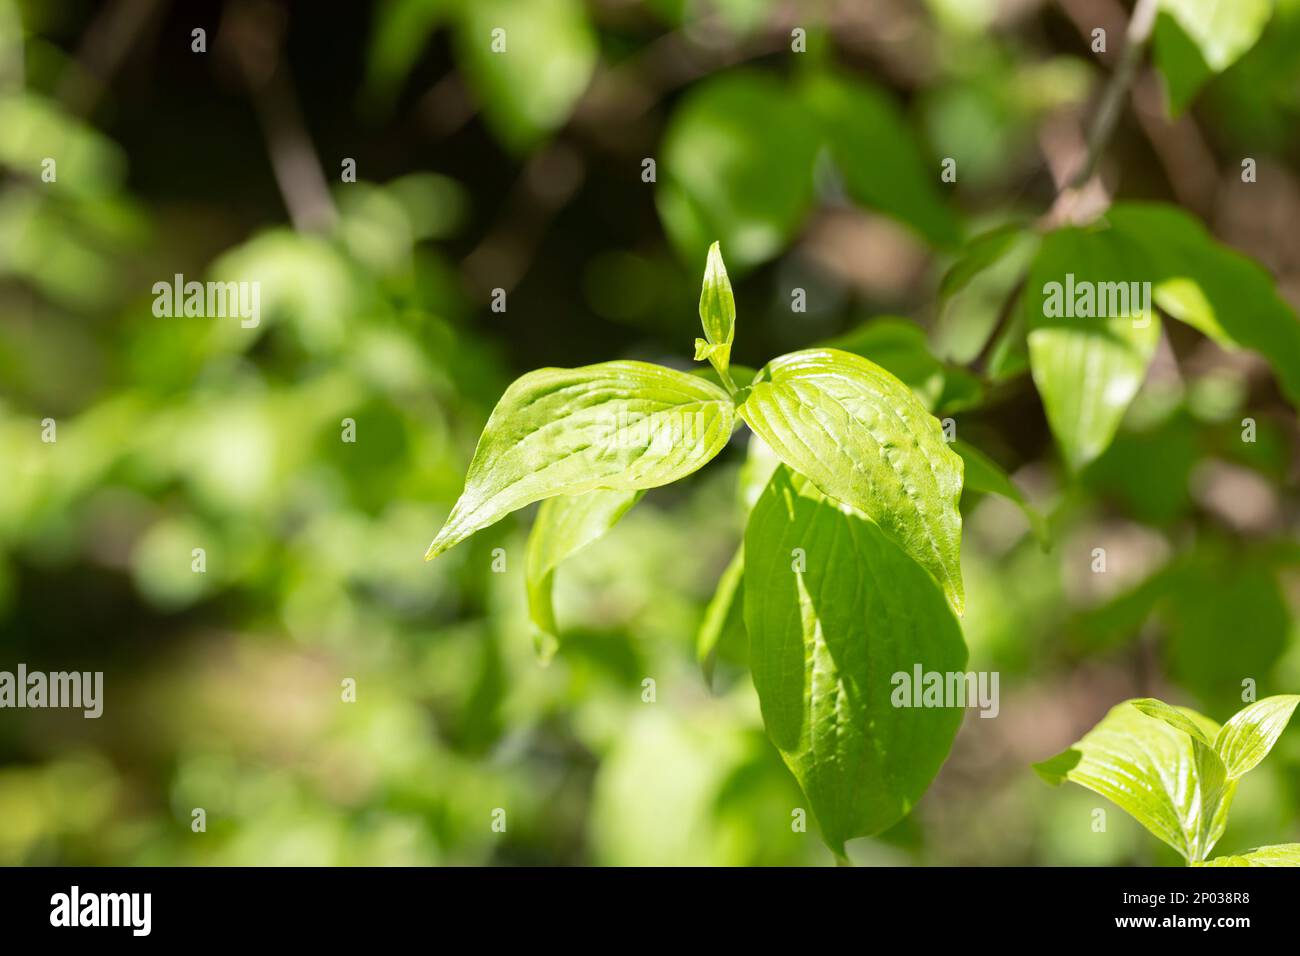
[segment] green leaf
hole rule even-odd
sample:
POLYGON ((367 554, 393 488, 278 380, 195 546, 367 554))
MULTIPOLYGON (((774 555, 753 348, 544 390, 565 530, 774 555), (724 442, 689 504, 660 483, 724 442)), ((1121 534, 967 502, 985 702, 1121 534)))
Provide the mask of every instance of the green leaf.
POLYGON ((1153 717, 1134 705, 1141 703, 1150 709, 1151 701, 1126 701, 1111 709, 1104 719, 1074 746, 1034 768, 1048 783, 1074 782, 1111 800, 1190 862, 1202 861, 1222 834, 1235 787, 1217 753, 1200 739, 1218 731, 1216 723, 1187 709, 1178 711, 1203 732, 1195 736, 1184 726, 1176 726, 1163 717, 1153 717))
POLYGON ((744 617, 750 640, 750 664, 767 732, 806 793, 828 846, 841 856, 845 840, 882 831, 910 811, 944 761, 961 719, 960 708, 893 706, 896 673, 911 676, 918 665, 924 672, 957 673, 965 667, 966 651, 958 624, 934 580, 862 515, 821 495, 809 481, 781 466, 753 509, 745 537, 744 617))
POLYGON ((1142 384, 1160 336, 1159 320, 1151 310, 1139 315, 1140 303, 1131 302, 1130 289, 1148 278, 1121 238, 1105 230, 1068 228, 1052 232, 1044 240, 1031 268, 1024 303, 1031 370, 1053 433, 1070 468, 1077 471, 1100 455, 1110 444, 1128 406, 1142 384), (1089 289, 1093 290, 1091 307, 1085 297, 1089 289))
POLYGON ((1211 75, 1223 72, 1256 43, 1273 12, 1274 0, 1234 0, 1230 3, 1219 0, 1160 0, 1161 15, 1156 25, 1154 41, 1156 62, 1167 83, 1171 112, 1181 112, 1211 75))
POLYGON ((664 137, 655 199, 666 230, 686 262, 696 264, 716 238, 726 248, 732 270, 743 270, 778 255, 806 216, 812 201, 812 168, 818 145, 816 128, 785 82, 764 73, 743 70, 727 72, 694 85, 674 112, 664 137))
POLYGON ((1223 726, 1214 742, 1215 749, 1226 765, 1228 776, 1233 779, 1238 778, 1254 768, 1266 757, 1287 725, 1300 700, 1300 695, 1277 695, 1255 702, 1242 709, 1223 726))
POLYGON ((1033 533, 1042 547, 1046 548, 1051 540, 1046 520, 1028 501, 1020 490, 1001 467, 982 452, 963 440, 958 439, 950 446, 964 461, 963 489, 989 494, 996 494, 1015 503, 1025 516, 1033 533))
POLYGON ((930 353, 923 330, 912 321, 896 317, 884 316, 876 318, 832 340, 821 343, 821 347, 834 348, 859 355, 881 366, 911 388, 921 402, 930 410, 941 407, 951 411, 975 405, 982 398, 983 388, 978 378, 963 369, 947 366, 930 353))
POLYGON ((1012 223, 992 230, 971 239, 943 276, 939 288, 938 318, 933 336, 936 355, 949 361, 970 364, 984 351, 1005 310, 1010 310, 1012 297, 1023 280, 1040 244, 1038 234, 1012 223))
POLYGON ((508 388, 489 418, 470 465, 464 490, 425 558, 434 558, 476 531, 533 502, 561 494, 575 495, 600 488, 628 491, 665 485, 693 473, 714 457, 729 439, 734 421, 734 405, 726 392, 700 377, 644 362, 615 361, 571 369, 549 368, 526 373, 508 388))
POLYGON ((738 497, 744 512, 750 511, 769 482, 773 473, 781 463, 775 452, 756 434, 750 431, 745 462, 741 466, 738 477, 738 497))
POLYGON ((722 575, 714 595, 707 606, 702 624, 697 636, 697 657, 707 682, 711 686, 716 660, 721 652, 730 651, 733 657, 746 653, 747 637, 743 616, 744 546, 737 551, 722 575))
POLYGON ((531 0, 527 4, 508 0, 476 0, 460 5, 457 33, 458 60, 496 136, 515 151, 528 151, 568 119, 570 112, 586 88, 598 60, 598 45, 581 0, 531 0), (493 44, 503 36, 495 31, 504 30, 505 52, 494 52, 493 44))
POLYGON ((1162 720, 1171 726, 1188 734, 1207 746, 1213 746, 1213 738, 1197 723, 1183 711, 1155 698, 1145 698, 1132 701, 1133 706, 1149 716, 1162 720))
POLYGON ((820 491, 865 513, 937 580, 959 614, 964 604, 960 566, 961 517, 957 508, 962 486, 962 461, 944 442, 941 426, 902 382, 875 364, 856 355, 832 349, 808 349, 776 358, 759 374, 739 408, 741 416, 787 466, 808 477, 820 491))
POLYGON ((531 530, 528 542, 525 574, 530 618, 537 629, 537 649, 543 659, 548 659, 558 647, 559 634, 552 603, 553 581, 556 568, 568 557, 600 537, 614 525, 645 493, 641 490, 595 489, 579 495, 559 495, 543 501, 531 530))
POLYGON ((918 148, 913 134, 895 104, 877 88, 843 74, 818 72, 806 81, 801 93, 811 112, 821 124, 821 132, 853 198, 906 224, 934 246, 953 247, 961 241, 961 232, 955 217, 938 192, 938 165, 927 160, 918 148))
POLYGON ((705 334, 705 340, 696 339, 695 360, 708 359, 724 382, 729 380, 728 372, 731 346, 733 342, 736 311, 733 293, 718 243, 714 242, 709 248, 699 304, 699 314, 705 334))
POLYGON ((1300 866, 1300 842, 1262 847, 1248 851, 1244 854, 1218 857, 1201 865, 1212 867, 1283 867, 1300 866))
POLYGON ((1300 323, 1291 307, 1279 296, 1272 276, 1255 261, 1217 242, 1197 219, 1173 205, 1151 203, 1124 203, 1115 205, 1105 217, 1129 254, 1140 257, 1145 278, 1153 282, 1152 300, 1168 314, 1196 328, 1225 347, 1245 347, 1256 351, 1272 366, 1291 404, 1300 405, 1300 323))

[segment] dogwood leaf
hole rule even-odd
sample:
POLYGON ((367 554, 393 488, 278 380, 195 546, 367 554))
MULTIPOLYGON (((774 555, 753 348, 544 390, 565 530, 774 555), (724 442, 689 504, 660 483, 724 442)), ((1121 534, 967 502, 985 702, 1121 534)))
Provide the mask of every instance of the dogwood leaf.
POLYGON ((1236 714, 1222 727, 1214 741, 1214 747, 1226 765, 1229 777, 1235 779, 1256 767, 1268 754, 1287 725, 1300 700, 1300 695, 1280 695, 1266 698, 1248 705, 1236 714))
POLYGON ((560 495, 543 500, 531 530, 528 542, 525 574, 530 618, 537 629, 537 647, 543 659, 549 658, 558 645, 559 630, 555 620, 552 597, 555 570, 566 558, 599 538, 615 524, 645 493, 640 490, 594 489, 579 495, 560 495))
POLYGON ((1048 782, 1058 784, 1068 779, 1109 799, 1192 863, 1203 860, 1223 832, 1236 783, 1227 779, 1226 768, 1214 749, 1203 741, 1219 732, 1216 723, 1184 708, 1177 711, 1185 720, 1171 719, 1163 703, 1149 700, 1123 702, 1110 710, 1103 720, 1068 750, 1034 767, 1048 782), (1196 736, 1186 727, 1187 722, 1200 731, 1196 736))
POLYGON ((945 443, 939 421, 929 414, 910 389, 890 373, 862 357, 834 349, 811 349, 780 356, 759 373, 739 408, 741 416, 787 466, 810 479, 822 493, 861 510, 910 556, 934 576, 959 614, 964 604, 960 567, 961 517, 957 508, 962 486, 962 461, 945 443))
POLYGON ((750 664, 767 732, 807 795, 828 846, 841 856, 845 840, 879 832, 908 813, 944 761, 961 719, 961 709, 937 707, 911 709, 894 705, 895 674, 911 676, 918 665, 924 672, 958 673, 965 665, 966 651, 957 621, 935 581, 862 513, 822 495, 811 482, 781 465, 755 505, 745 535, 744 617, 750 640, 750 664))
POLYGON ((1201 865, 1212 867, 1291 867, 1300 866, 1300 843, 1293 843, 1260 847, 1241 854, 1214 858, 1201 865))
POLYGON ((626 492, 665 485, 692 473, 715 456, 731 436, 735 405, 724 390, 700 377, 644 362, 616 361, 570 369, 550 368, 530 372, 513 382, 491 413, 470 465, 465 488, 430 547, 425 559, 436 557, 476 531, 533 502, 561 494, 575 495, 602 488, 626 492))

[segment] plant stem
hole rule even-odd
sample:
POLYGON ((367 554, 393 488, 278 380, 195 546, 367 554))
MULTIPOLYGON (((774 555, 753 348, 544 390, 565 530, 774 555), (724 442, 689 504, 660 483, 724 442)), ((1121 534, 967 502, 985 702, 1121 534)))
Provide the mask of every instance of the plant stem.
POLYGON ((1079 190, 1093 177, 1102 154, 1110 140, 1153 31, 1158 9, 1158 0, 1137 0, 1125 34, 1125 43, 1119 63, 1109 79, 1087 138, 1087 147, 1083 165, 1061 188, 1051 209, 1045 218, 1049 225, 1054 225, 1069 217, 1068 213, 1079 190))

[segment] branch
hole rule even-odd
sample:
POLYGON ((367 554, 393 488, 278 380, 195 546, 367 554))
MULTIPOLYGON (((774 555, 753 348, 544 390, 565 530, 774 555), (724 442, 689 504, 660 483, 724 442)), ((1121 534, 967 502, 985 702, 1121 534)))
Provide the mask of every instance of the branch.
POLYGON ((1093 177, 1102 154, 1110 140, 1153 31, 1158 7, 1158 0, 1138 0, 1125 34, 1125 44, 1119 64, 1109 79, 1087 138, 1087 147, 1083 165, 1062 187, 1045 219, 1047 225, 1055 225, 1067 220, 1082 189, 1093 177))

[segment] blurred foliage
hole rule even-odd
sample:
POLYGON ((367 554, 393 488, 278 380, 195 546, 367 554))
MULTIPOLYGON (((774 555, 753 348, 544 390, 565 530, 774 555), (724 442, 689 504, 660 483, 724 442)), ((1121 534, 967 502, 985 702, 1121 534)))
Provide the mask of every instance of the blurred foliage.
MULTIPOLYGON (((57 711, 0 711, 0 863, 124 864, 801 864, 831 862, 815 834, 791 828, 801 792, 764 734, 744 651, 719 604, 716 636, 701 649, 696 636, 769 463, 760 449, 733 448, 682 488, 656 490, 556 573, 554 603, 565 646, 546 668, 534 656, 523 578, 528 514, 501 522, 428 566, 419 557, 456 497, 484 419, 508 382, 525 369, 619 357, 672 361, 690 348, 704 248, 721 239, 737 292, 736 363, 756 364, 784 349, 829 341, 887 366, 984 456, 994 491, 1004 471, 1034 511, 970 486, 963 501, 968 667, 1002 673, 1000 718, 966 718, 948 762, 913 813, 880 837, 848 844, 857 863, 1174 863, 1119 812, 1096 832, 1091 794, 1042 788, 1027 768, 1083 734, 1118 700, 1146 695, 1231 714, 1250 680, 1261 697, 1300 688, 1300 578, 1294 365, 1268 366, 1296 341, 1300 197, 1300 1, 1282 0, 1256 40, 1206 62, 1173 12, 1161 13, 1154 52, 1211 191, 1194 213, 1210 230, 1145 236, 1163 262, 1170 321, 1142 357, 1146 383, 1073 475, 1064 465, 1027 369, 1024 278, 1041 244, 1032 222, 1052 204, 1058 131, 1078 128, 1110 65, 1090 53, 1087 28, 1054 3, 835 4, 792 11, 768 0, 648 0, 644 2, 389 0, 313 16, 293 5, 258 60, 282 85, 259 85, 231 64, 251 2, 162 3, 147 22, 125 31, 117 4, 0 0, 0 668, 104 670, 107 703, 99 721, 57 711), (175 276, 261 283, 261 322, 155 316, 150 288, 175 276), (300 229, 276 171, 284 146, 277 133, 299 134, 328 181, 326 226, 300 229), (1238 334, 1247 312, 1276 318, 1263 340, 1238 334), (1054 545, 1044 553, 1030 522, 1043 513, 1054 545), (1242 156, 1259 160, 1259 182, 1240 183, 1242 156), (359 182, 338 181, 342 158, 357 158, 359 182), (207 29, 208 53, 190 52, 194 27, 207 29), (807 30, 807 53, 791 53, 792 28, 807 30), (1106 548, 1107 573, 1092 573, 1093 549, 1106 548), (940 179, 942 159, 956 159, 957 182, 940 179), (191 831, 193 808, 206 809, 207 832, 191 831), (57 181, 41 180, 44 158, 57 157, 57 181)), ((1300 838, 1300 732, 1292 728, 1239 796, 1220 853, 1300 838)), ((1166 116, 1121 125, 1106 175, 1124 200, 1188 201, 1187 166, 1169 162, 1166 116)))

